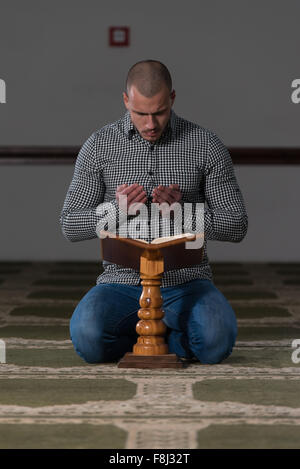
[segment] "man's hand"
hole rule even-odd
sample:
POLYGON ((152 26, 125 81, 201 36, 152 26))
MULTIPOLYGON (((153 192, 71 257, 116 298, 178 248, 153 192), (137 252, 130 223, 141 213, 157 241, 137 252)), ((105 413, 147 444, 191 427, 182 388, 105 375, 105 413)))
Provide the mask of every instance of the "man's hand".
MULTIPOLYGON (((152 202, 161 204, 162 203, 167 203, 171 205, 176 202, 178 202, 182 199, 182 195, 178 184, 172 184, 168 186, 164 186, 160 185, 152 191, 152 202)), ((169 211, 165 212, 162 210, 160 210, 162 216, 163 216, 168 213, 168 212, 169 211)))
POLYGON ((170 205, 171 205, 175 202, 179 202, 181 200, 182 196, 178 184, 171 184, 168 186, 164 186, 160 185, 154 189, 153 188, 152 197, 152 202, 161 204, 162 202, 166 202, 170 205))
POLYGON ((131 185, 125 184, 121 185, 117 187, 116 195, 116 199, 120 207, 120 195, 127 196, 127 206, 122 205, 122 209, 127 210, 128 212, 129 207, 134 203, 138 203, 142 204, 146 203, 147 199, 147 195, 142 186, 136 183, 131 185))

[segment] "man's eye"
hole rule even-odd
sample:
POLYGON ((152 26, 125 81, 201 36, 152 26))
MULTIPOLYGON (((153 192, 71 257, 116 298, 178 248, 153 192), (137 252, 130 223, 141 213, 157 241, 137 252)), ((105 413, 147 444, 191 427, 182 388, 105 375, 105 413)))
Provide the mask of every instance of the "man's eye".
MULTIPOLYGON (((162 111, 160 112, 156 112, 158 113, 153 114, 153 116, 158 116, 163 114, 165 112, 162 111)), ((136 114, 140 116, 147 116, 147 114, 139 113, 137 112, 136 114)))

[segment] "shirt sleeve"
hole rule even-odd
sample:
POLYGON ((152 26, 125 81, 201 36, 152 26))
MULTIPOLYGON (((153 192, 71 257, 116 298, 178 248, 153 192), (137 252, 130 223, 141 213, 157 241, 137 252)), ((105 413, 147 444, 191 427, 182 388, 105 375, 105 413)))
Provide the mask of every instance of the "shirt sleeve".
POLYGON ((248 219, 243 198, 238 184, 235 175, 232 161, 228 150, 215 134, 211 132, 209 146, 209 155, 205 173, 205 199, 207 206, 204 211, 204 234, 206 239, 224 241, 239 242, 246 236, 248 225, 248 219))
POLYGON ((64 236, 72 242, 90 239, 98 237, 96 229, 99 222, 106 229, 111 229, 118 226, 119 213, 119 209, 117 201, 104 202, 105 186, 103 179, 101 168, 97 168, 95 164, 95 141, 96 137, 94 133, 83 145, 78 155, 75 166, 74 174, 67 193, 60 216, 60 223, 64 236))

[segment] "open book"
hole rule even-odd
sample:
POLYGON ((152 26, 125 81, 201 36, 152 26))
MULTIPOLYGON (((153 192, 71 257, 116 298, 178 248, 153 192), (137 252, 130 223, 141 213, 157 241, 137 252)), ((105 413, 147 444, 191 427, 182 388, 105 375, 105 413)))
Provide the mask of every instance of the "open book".
POLYGON ((199 238, 203 238, 204 234, 202 233, 192 234, 194 233, 184 233, 171 236, 164 237, 160 237, 153 239, 150 243, 147 241, 143 239, 137 238, 122 238, 118 236, 114 233, 103 230, 101 230, 100 233, 102 239, 107 237, 110 238, 117 238, 121 240, 128 240, 132 240, 149 245, 149 244, 154 245, 158 245, 168 243, 175 240, 184 239, 187 241, 191 241, 196 239, 199 238))
POLYGON ((142 239, 138 239, 134 238, 132 239, 136 239, 138 241, 143 242, 147 244, 159 244, 175 240, 176 239, 186 238, 189 239, 194 239, 195 237, 195 235, 191 233, 185 233, 176 235, 171 236, 163 237, 156 238, 149 243, 146 241, 142 239))
POLYGON ((150 243, 142 239, 120 237, 114 233, 103 230, 100 234, 100 239, 102 260, 106 263, 111 263, 132 268, 136 270, 140 270, 140 257, 144 254, 145 250, 150 252, 154 250, 161 253, 164 258, 165 271, 200 264, 202 261, 204 233, 200 233, 194 234, 190 233, 186 233, 165 237, 156 238, 150 243), (191 243, 191 247, 187 246, 191 243))

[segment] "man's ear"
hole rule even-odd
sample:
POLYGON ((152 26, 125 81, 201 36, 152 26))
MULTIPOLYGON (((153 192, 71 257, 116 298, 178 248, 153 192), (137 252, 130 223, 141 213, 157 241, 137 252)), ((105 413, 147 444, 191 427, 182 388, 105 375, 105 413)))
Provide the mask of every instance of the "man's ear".
POLYGON ((173 89, 170 95, 171 101, 171 105, 173 105, 176 95, 175 90, 173 89))
POLYGON ((128 97, 126 93, 127 92, 123 92, 123 99, 125 107, 128 109, 129 98, 128 97))

